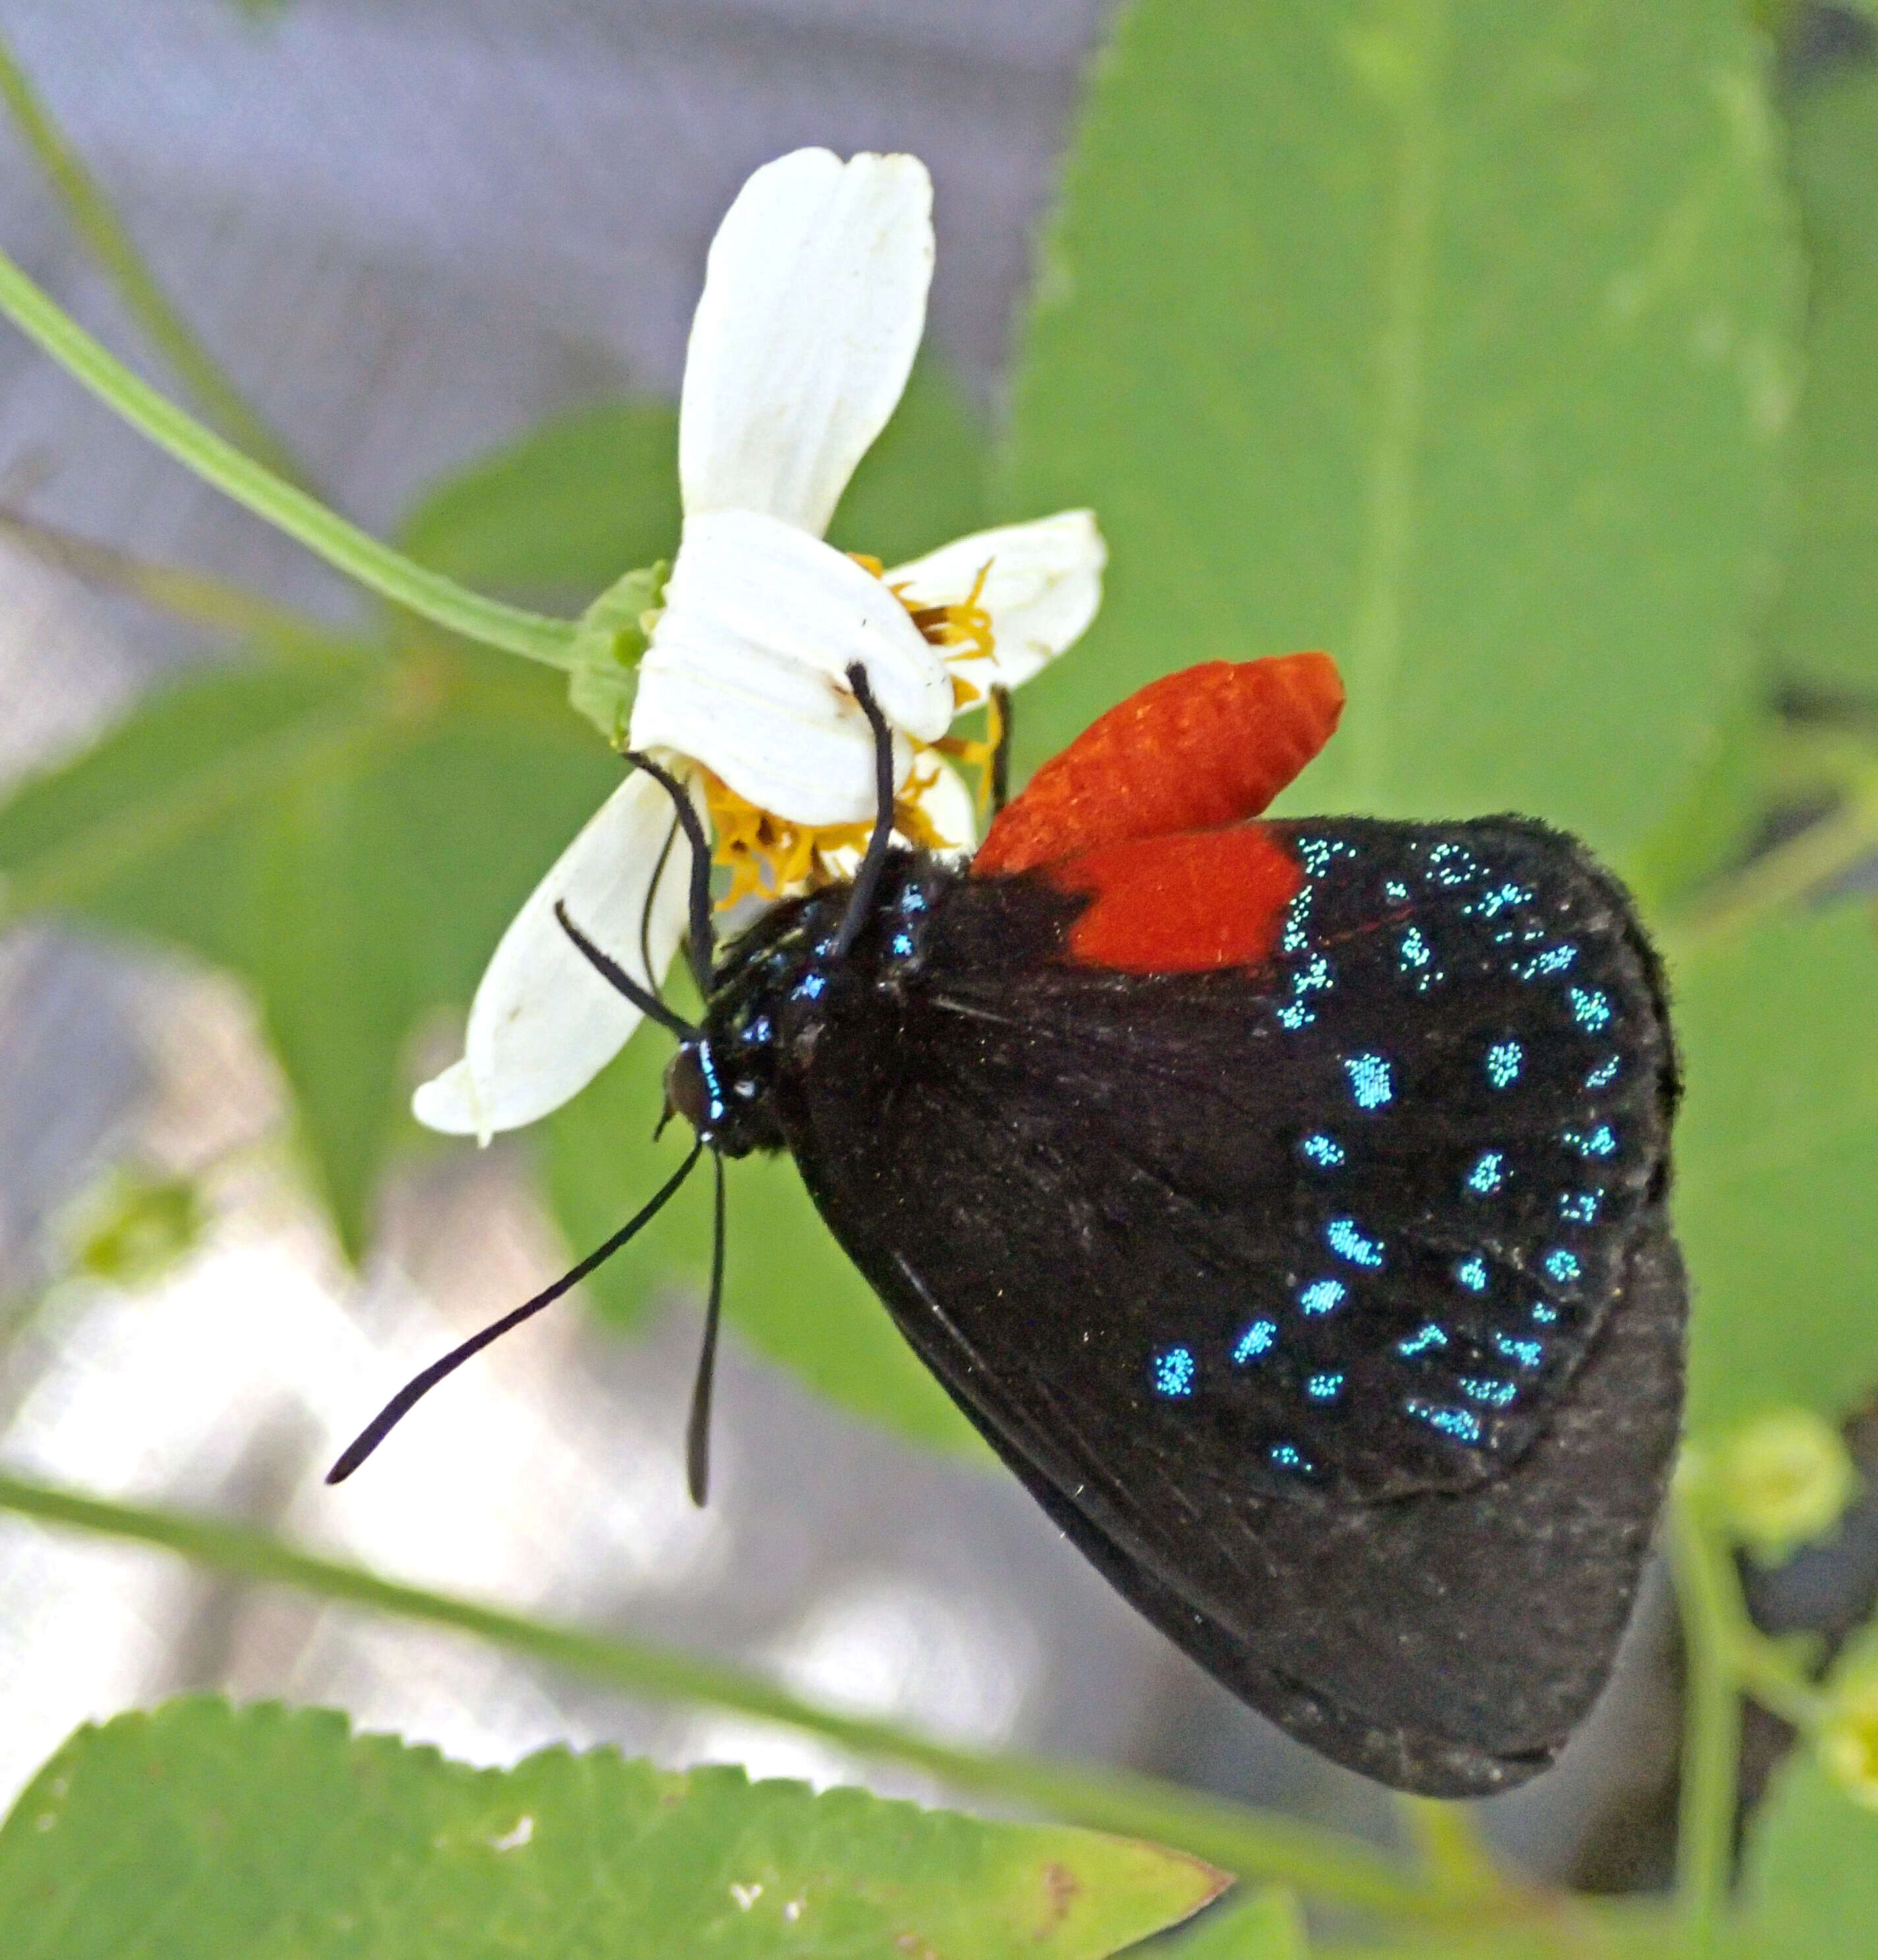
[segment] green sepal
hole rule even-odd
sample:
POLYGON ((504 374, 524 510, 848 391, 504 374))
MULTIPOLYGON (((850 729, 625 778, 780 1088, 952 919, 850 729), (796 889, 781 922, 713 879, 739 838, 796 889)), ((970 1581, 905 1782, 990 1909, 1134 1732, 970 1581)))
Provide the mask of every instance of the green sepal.
POLYGON ((663 560, 626 574, 601 594, 583 613, 573 647, 568 697, 574 710, 594 724, 615 747, 624 746, 636 691, 637 664, 647 648, 653 619, 661 607, 671 564, 663 560))

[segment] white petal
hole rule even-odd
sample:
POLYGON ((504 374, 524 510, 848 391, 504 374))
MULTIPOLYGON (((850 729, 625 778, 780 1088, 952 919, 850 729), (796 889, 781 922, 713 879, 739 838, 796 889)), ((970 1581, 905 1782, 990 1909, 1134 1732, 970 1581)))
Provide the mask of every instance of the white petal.
POLYGON ((709 253, 704 286, 691 329, 681 401, 679 448, 681 487, 687 513, 732 508, 762 511, 820 536, 853 472, 898 405, 923 332, 934 254, 929 176, 911 156, 859 154, 845 164, 827 150, 803 149, 763 167, 747 181, 723 221, 709 253))
POLYGON ((1077 509, 1028 523, 995 528, 961 538, 886 574, 886 581, 917 605, 960 603, 968 597, 980 571, 989 567, 979 600, 990 615, 996 649, 994 659, 953 657, 950 670, 984 692, 993 682, 1014 689, 1080 638, 1099 608, 1107 549, 1091 511, 1077 509))
MULTIPOLYGON (((634 748, 670 749, 701 761, 752 803, 799 822, 817 825, 870 820, 875 808, 872 735, 845 677, 848 666, 860 663, 882 710, 897 729, 931 741, 950 726, 955 698, 945 664, 886 586, 844 555, 776 520, 750 512, 723 511, 688 519, 650 646, 641 663, 629 737, 634 748)), ((904 780, 912 751, 898 743, 896 781, 904 780)))
POLYGON ((942 840, 939 848, 947 854, 969 854, 977 842, 977 809, 974 794, 958 772, 936 756, 923 761, 918 767, 921 774, 936 765, 936 777, 920 791, 917 800, 942 840))
POLYGON ((640 1022, 642 1014, 596 973, 561 928, 552 908, 561 900, 574 923, 634 978, 656 988, 684 933, 690 861, 682 835, 669 853, 649 917, 646 917, 647 890, 672 825, 671 801, 651 778, 635 772, 602 805, 530 896, 503 936, 477 989, 469 1018, 465 1058, 417 1090, 412 1103, 418 1119, 434 1130, 481 1138, 535 1121, 571 1098, 611 1059, 640 1022), (649 970, 640 946, 642 918, 645 918, 649 970))

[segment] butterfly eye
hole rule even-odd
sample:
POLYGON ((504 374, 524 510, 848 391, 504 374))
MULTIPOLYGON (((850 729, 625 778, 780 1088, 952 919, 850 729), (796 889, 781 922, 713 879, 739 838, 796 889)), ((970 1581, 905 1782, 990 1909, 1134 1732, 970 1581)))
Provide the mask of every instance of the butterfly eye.
POLYGON ((688 1121, 701 1135, 705 1135, 724 1113, 724 1105, 715 1084, 709 1055, 702 1042, 687 1042, 676 1050, 667 1067, 664 1086, 670 1109, 688 1121))

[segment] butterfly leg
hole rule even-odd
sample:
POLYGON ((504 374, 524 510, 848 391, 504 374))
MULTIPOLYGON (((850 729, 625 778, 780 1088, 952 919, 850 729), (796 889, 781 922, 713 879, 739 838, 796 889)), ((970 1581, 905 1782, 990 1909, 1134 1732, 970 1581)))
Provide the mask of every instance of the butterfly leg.
POLYGON ((683 1041, 695 1040, 700 1031, 695 1026, 674 1013, 657 994, 640 983, 590 940, 570 918, 563 902, 557 901, 553 908, 555 918, 577 949, 605 982, 643 1013, 683 1041))
POLYGON ((894 829, 895 759, 892 731, 872 695, 863 667, 858 661, 847 669, 847 679, 872 730, 875 753, 876 818, 867 848, 854 880, 852 893, 833 950, 837 959, 849 952, 871 911, 894 829))
MULTIPOLYGON (((676 822, 684 829, 691 854, 690 904, 689 956, 700 990, 708 996, 716 948, 710 891, 711 858, 710 843, 689 793, 666 771, 641 752, 628 751, 624 759, 656 781, 672 801, 676 822)), ((656 873, 648 892, 648 910, 660 875, 656 873)), ((663 872, 663 855, 662 852, 659 872, 663 872)))
POLYGON ((990 732, 992 746, 990 763, 990 808, 993 816, 1002 812, 1008 800, 1010 752, 1012 737, 1012 717, 1010 689, 994 683, 990 694, 990 732))

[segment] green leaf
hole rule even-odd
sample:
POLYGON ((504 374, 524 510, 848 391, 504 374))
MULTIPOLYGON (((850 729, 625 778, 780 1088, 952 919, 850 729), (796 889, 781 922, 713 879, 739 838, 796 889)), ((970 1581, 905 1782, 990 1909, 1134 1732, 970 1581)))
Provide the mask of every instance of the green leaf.
MULTIPOLYGON (((411 555, 431 568, 476 586, 542 600, 568 594, 589 599, 632 568, 673 556, 680 530, 675 414, 662 402, 630 400, 602 404, 556 418, 432 487, 406 519, 400 541, 411 555)), ((917 367, 900 408, 856 473, 831 529, 838 548, 872 552, 891 565, 986 523, 984 438, 975 417, 954 384, 936 368, 924 361, 917 367)))
POLYGON ((1717 721, 1704 751, 1662 820, 1625 858, 1622 867, 1626 881, 1646 915, 1660 915, 1688 901, 1708 882, 1743 862, 1765 821, 1771 800, 1777 731, 1763 676, 1756 671, 1717 721))
POLYGON ((55 911, 182 946, 240 974, 252 984, 296 1095, 310 1153, 349 1249, 362 1249, 373 1189, 387 1151, 408 1123, 402 1051, 415 1025, 439 1006, 465 1004, 502 929, 520 901, 618 778, 619 765, 565 706, 561 678, 497 657, 430 646, 394 664, 364 651, 352 659, 256 666, 190 680, 151 698, 91 749, 0 806, 0 859, 8 915, 55 911))
POLYGON ((628 400, 603 404, 556 418, 432 487, 407 517, 401 536, 405 549, 427 567, 477 586, 520 594, 592 597, 631 569, 674 555, 680 533, 675 415, 665 403, 628 400))
POLYGON ((987 448, 980 422, 949 376, 934 363, 923 360, 915 366, 903 399, 882 435, 861 462, 830 525, 829 539, 837 549, 873 555, 889 568, 987 524, 987 448))
POLYGON ((1273 1886, 1244 1897, 1238 1891, 1208 1911, 1190 1931, 1165 1944, 1171 1960, 1308 1960, 1309 1949, 1302 1917, 1295 1895, 1285 1888, 1273 1886))
POLYGON ((1878 938, 1869 907, 1846 904, 1819 914, 1775 920, 1678 960, 1671 974, 1688 1092, 1678 1131, 1675 1217, 1691 1269, 1693 1303, 1689 1421, 1692 1430, 1727 1427, 1765 1409, 1797 1402, 1831 1418, 1844 1414, 1878 1377, 1878 1240, 1869 1228, 1878 1167, 1878 938))
POLYGON ((1771 1960, 1867 1960, 1878 1955, 1878 1813, 1856 1805, 1826 1776, 1803 1748, 1781 1770, 1751 1826, 1746 1847, 1743 1887, 1752 1906, 1760 1934, 1754 1951, 1771 1960))
POLYGON ((1795 442, 1798 524, 1781 593, 1768 626, 1768 644, 1784 667, 1813 681, 1878 689, 1878 391, 1872 383, 1878 367, 1878 65, 1869 62, 1796 89, 1789 105, 1791 167, 1811 272, 1804 348, 1807 375, 1795 442))
MULTIPOLYGON (((974 1430, 917 1357, 820 1219, 792 1163, 782 1156, 729 1164, 725 1318, 740 1336, 837 1403, 917 1441, 949 1449, 982 1451, 974 1430)), ((591 1087, 546 1122, 545 1159, 550 1200, 572 1246, 583 1253, 616 1230, 681 1160, 683 1146, 672 1133, 655 1145, 650 1134, 663 1106, 663 1072, 671 1048, 655 1029, 643 1029, 591 1087)), ((651 1227, 585 1283, 615 1322, 630 1325, 659 1293, 683 1287, 702 1300, 710 1259, 711 1209, 707 1170, 701 1170, 651 1227)))
POLYGON ((1650 829, 1704 748, 1743 662, 1743 611, 1768 578, 1779 434, 1788 412, 1793 264, 1754 37, 1736 8, 1703 0, 1543 0, 1513 8, 1474 0, 1140 0, 1102 66, 1072 159, 1018 379, 1009 508, 1025 514, 1085 501, 1096 508, 1112 546, 1107 602, 1088 645, 1027 691, 1020 727, 1031 753, 1046 752, 1129 688, 1186 662, 1323 646, 1340 660, 1350 692, 1344 727, 1303 786, 1311 807, 1441 816, 1517 807, 1570 825, 1612 854, 1650 829))
MULTIPOLYGON (((1562 1960, 1565 1954, 1596 1954, 1600 1960, 1666 1960, 1688 1952, 1687 1927, 1682 1914, 1654 1900, 1594 1898, 1581 1894, 1561 1894, 1553 1909, 1509 1920, 1484 1908, 1477 1926, 1446 1925, 1432 1930, 1402 1926, 1380 1943, 1318 1945, 1311 1949, 1317 1960, 1562 1960)), ((1741 1944, 1725 1928, 1723 1940, 1703 1951, 1703 1960, 1758 1960, 1759 1949, 1741 1944)))
POLYGON ((351 1737, 343 1716, 196 1698, 80 1730, 25 1791, 0 1835, 0 1929, 10 1960, 658 1960, 658 1956, 882 1955, 1093 1960, 1186 1917, 1219 1891, 1222 1876, 1183 1853, 1069 1828, 995 1823, 842 1789, 818 1795, 799 1783, 752 1783, 733 1768, 670 1773, 605 1752, 546 1751, 507 1771, 472 1769, 386 1736, 351 1737))

